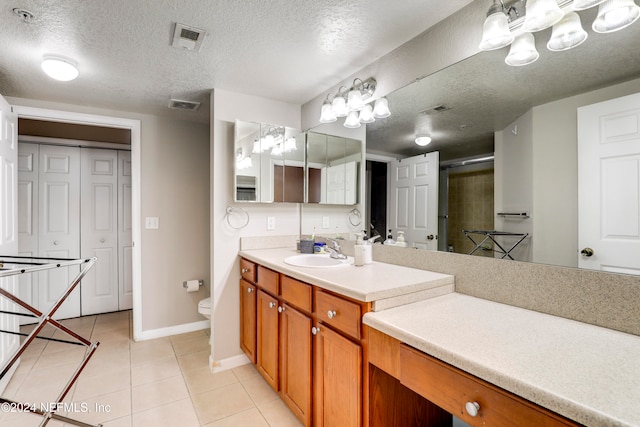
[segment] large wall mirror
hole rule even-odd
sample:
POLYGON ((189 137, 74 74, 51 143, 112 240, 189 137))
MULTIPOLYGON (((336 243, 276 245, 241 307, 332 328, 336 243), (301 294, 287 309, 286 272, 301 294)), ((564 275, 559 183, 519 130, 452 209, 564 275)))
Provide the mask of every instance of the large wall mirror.
MULTIPOLYGON (((503 62, 509 48, 480 53, 387 95, 393 116, 366 126, 366 153, 399 159, 439 150, 441 170, 473 180, 473 174, 486 168, 492 174, 486 185, 469 184, 468 190, 475 195, 474 204, 485 202, 490 209, 490 222, 482 228, 527 233, 528 237, 514 254, 517 260, 574 267, 578 267, 580 258, 578 206, 577 109, 584 106, 640 92, 640 22, 613 34, 596 34, 589 28, 596 11, 590 10, 580 14, 589 33, 589 39, 577 48, 562 52, 550 52, 545 46, 552 30, 535 33, 540 58, 533 64, 522 67, 510 67, 503 62), (428 134, 434 139, 429 146, 419 147, 413 141, 418 134, 428 134), (495 159, 468 166, 475 161, 495 154, 495 159), (508 217, 497 216, 502 211, 527 215, 508 217)), ((451 234, 462 233, 462 227, 475 228, 473 224, 460 224, 440 245, 440 249, 468 253, 470 248, 460 243, 451 244, 451 234)), ((447 227, 454 212, 440 209, 440 228, 447 227)), ((439 182, 441 186, 453 185, 446 177, 439 182)), ((480 255, 495 256, 490 250, 480 255)))
POLYGON ((281 126, 241 121, 236 120, 235 125, 234 150, 235 159, 234 172, 234 201, 239 202, 279 202, 300 203, 304 201, 305 187, 305 135, 296 129, 281 126))

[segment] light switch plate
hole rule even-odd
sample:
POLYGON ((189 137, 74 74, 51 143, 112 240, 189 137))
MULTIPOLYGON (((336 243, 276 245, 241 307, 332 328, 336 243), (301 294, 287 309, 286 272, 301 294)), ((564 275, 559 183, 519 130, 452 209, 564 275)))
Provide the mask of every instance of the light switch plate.
POLYGON ((271 216, 267 217, 267 230, 275 230, 275 217, 271 216))
POLYGON ((328 229, 330 226, 330 220, 329 216, 323 216, 322 221, 322 228, 324 229, 328 229))
POLYGON ((145 217, 145 228, 148 229, 159 229, 159 218, 157 217, 145 217))

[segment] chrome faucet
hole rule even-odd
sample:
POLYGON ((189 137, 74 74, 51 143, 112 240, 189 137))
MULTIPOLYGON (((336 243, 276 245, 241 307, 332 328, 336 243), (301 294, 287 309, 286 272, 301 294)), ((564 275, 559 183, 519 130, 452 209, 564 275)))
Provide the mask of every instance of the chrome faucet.
POLYGON ((326 247, 330 254, 330 258, 339 259, 343 260, 348 258, 347 257, 347 256, 341 252, 341 248, 339 242, 336 240, 330 238, 326 238, 330 243, 331 241, 332 246, 328 245, 326 247))

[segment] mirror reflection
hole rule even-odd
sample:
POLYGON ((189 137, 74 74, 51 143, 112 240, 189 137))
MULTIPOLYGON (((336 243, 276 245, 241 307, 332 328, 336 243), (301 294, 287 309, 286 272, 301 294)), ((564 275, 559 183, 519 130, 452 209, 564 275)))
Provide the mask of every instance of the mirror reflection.
MULTIPOLYGON (((376 160, 388 163, 433 151, 440 152, 440 184, 438 242, 439 249, 469 254, 475 247, 462 230, 501 231, 528 236, 509 254, 518 260, 577 267, 582 265, 581 250, 591 244, 580 241, 579 216, 578 108, 640 92, 640 25, 636 24, 620 32, 605 35, 589 32, 589 39, 577 48, 562 52, 549 52, 546 46, 551 30, 535 33, 540 59, 527 67, 510 67, 505 64, 506 49, 481 53, 387 95, 394 112, 390 118, 366 126, 367 155, 377 155, 376 160), (414 140, 419 135, 429 135, 433 141, 426 147, 417 146, 414 140), (499 216, 499 212, 516 215, 499 216)), ((473 254, 495 257, 495 245, 489 242, 473 254)), ((379 233, 384 234, 390 227, 395 234, 394 225, 385 222, 382 218, 379 233)), ((595 11, 586 11, 584 20, 592 21, 595 11)), ((379 207, 369 205, 365 210, 380 212, 379 207)), ((497 237, 508 247, 510 237, 497 237)), ((387 213, 397 207, 385 206, 387 213)))
POLYGON ((235 156, 234 193, 236 202, 279 202, 300 203, 304 202, 305 186, 305 136, 296 129, 275 125, 247 122, 236 120, 235 125, 234 152, 235 156))

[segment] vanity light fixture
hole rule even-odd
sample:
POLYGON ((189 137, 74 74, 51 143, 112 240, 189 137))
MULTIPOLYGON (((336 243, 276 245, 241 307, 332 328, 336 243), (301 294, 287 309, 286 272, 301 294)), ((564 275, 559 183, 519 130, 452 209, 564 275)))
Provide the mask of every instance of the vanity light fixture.
POLYGON ((56 80, 63 81, 71 81, 78 77, 79 73, 76 62, 75 61, 59 56, 48 55, 43 58, 41 65, 42 70, 50 77, 56 80))
POLYGON ((425 146, 431 143, 432 139, 430 136, 426 135, 418 135, 415 139, 415 143, 420 146, 425 146))
POLYGON ((289 152, 297 150, 297 142, 294 137, 284 138, 284 128, 275 127, 271 127, 261 134, 260 138, 256 138, 253 143, 252 153, 256 154, 271 150, 271 154, 277 156, 289 152))
POLYGON ((371 106, 372 97, 376 87, 376 81, 373 77, 363 81, 357 77, 350 88, 343 86, 340 87, 335 94, 328 94, 322 105, 319 122, 324 123, 331 123, 336 121, 340 117, 346 117, 344 126, 350 128, 357 128, 366 123, 370 123, 380 118, 384 118, 390 116, 390 112, 387 99, 383 97, 376 100, 373 106, 371 106))
POLYGON ((580 16, 576 12, 599 6, 598 13, 592 25, 593 31, 601 33, 614 32, 627 27, 640 18, 640 7, 632 0, 493 0, 483 26, 483 33, 479 48, 484 51, 498 49, 511 44, 512 46, 505 62, 510 65, 519 66, 533 63, 540 56, 530 46, 531 41, 529 36, 519 37, 523 34, 530 34, 553 26, 552 35, 546 47, 552 51, 562 51, 577 47, 587 39, 587 32, 582 28, 580 16))

